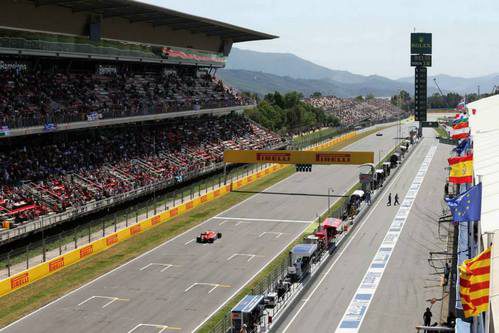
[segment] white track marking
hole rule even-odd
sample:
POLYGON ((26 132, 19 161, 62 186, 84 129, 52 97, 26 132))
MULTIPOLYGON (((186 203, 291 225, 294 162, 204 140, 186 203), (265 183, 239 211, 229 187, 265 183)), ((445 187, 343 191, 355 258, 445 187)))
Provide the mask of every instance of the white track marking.
MULTIPOLYGON (((282 332, 285 333, 290 327, 296 319, 303 309, 308 302, 317 291, 344 253, 346 251, 357 235, 362 229, 378 205, 384 201, 380 199, 371 207, 369 212, 362 220, 360 225, 358 225, 355 231, 344 245, 341 251, 336 254, 336 258, 326 272, 322 276, 305 300, 303 300, 300 306, 282 332)), ((406 161, 399 171, 398 173, 388 186, 385 186, 380 194, 380 196, 384 193, 388 192, 391 188, 398 180, 407 166, 410 164, 406 161)), ((414 156, 414 151, 413 153, 410 157, 414 156)), ((418 146, 417 149, 422 146, 418 146)))
POLYGON ((192 239, 184 243, 184 245, 187 245, 195 241, 197 239, 193 238, 195 239, 192 239))
POLYGON ((116 301, 122 301, 126 302, 130 300, 128 299, 124 299, 116 297, 102 296, 92 296, 90 297, 78 304, 78 306, 80 306, 86 303, 91 300, 96 299, 102 299, 109 300, 101 307, 104 308, 116 301))
POLYGON ((255 258, 256 257, 264 257, 263 255, 251 254, 235 253, 236 254, 232 254, 229 258, 228 256, 227 261, 229 261, 235 257, 238 256, 243 256, 248 257, 247 262, 248 262, 255 258))
POLYGON ((214 219, 234 220, 241 221, 245 221, 249 222, 253 221, 258 222, 272 222, 291 223, 304 223, 308 224, 313 223, 313 221, 301 220, 280 219, 276 219, 258 218, 246 218, 230 217, 216 216, 218 217, 214 217, 214 219))
POLYGON ((162 272, 163 272, 167 270, 168 268, 173 267, 180 267, 177 265, 168 264, 160 263, 149 263, 149 264, 139 269, 141 271, 142 271, 152 266, 160 266, 164 267, 159 271, 162 272))
POLYGON ((213 283, 205 283, 198 282, 191 284, 189 287, 184 290, 184 293, 188 292, 188 291, 197 286, 208 286, 213 287, 209 290, 208 294, 209 294, 217 288, 231 288, 231 286, 229 285, 213 283))
POLYGON ((257 237, 260 238, 267 234, 274 235, 275 235, 275 239, 276 239, 285 234, 289 234, 288 233, 278 232, 270 231, 267 231, 263 232, 257 237))
POLYGON ((141 323, 141 324, 136 325, 136 326, 127 332, 128 333, 132 333, 141 327, 150 327, 157 328, 160 330, 156 333, 161 333, 165 331, 166 330, 181 330, 181 328, 179 327, 175 327, 166 325, 148 324, 141 323))
MULTIPOLYGON (((416 192, 415 198, 404 198, 402 204, 399 208, 388 229, 382 242, 379 246, 360 284, 335 331, 337 333, 355 333, 359 331, 374 296, 395 248, 406 222, 421 185, 422 181, 414 187, 414 181, 409 188, 416 192)), ((424 178, 438 146, 433 145, 429 150, 420 166, 419 171, 423 171, 423 175, 414 177, 419 177, 424 178)))

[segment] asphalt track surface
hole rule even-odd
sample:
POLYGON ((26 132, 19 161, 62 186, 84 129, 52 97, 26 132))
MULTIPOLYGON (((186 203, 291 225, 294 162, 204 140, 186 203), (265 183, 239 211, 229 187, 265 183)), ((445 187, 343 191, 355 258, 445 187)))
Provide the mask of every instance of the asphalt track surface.
MULTIPOLYGON (((276 331, 289 333, 302 332, 335 332, 343 316, 386 234, 399 207, 385 205, 388 192, 398 193, 402 202, 425 156, 432 145, 438 145, 436 151, 394 250, 358 332, 408 332, 415 331, 415 325, 422 325, 422 315, 426 307, 430 306, 429 299, 441 297, 442 290, 434 269, 430 267, 427 260, 430 251, 445 251, 445 240, 440 239, 437 229, 437 223, 442 211, 446 161, 450 151, 450 146, 438 144, 433 129, 424 129, 425 138, 405 163, 402 170, 390 184, 386 186, 382 195, 358 226, 345 245, 332 259, 315 282, 311 285, 298 304, 283 321, 276 331)), ((435 313, 438 305, 434 309, 434 321, 438 320, 440 313, 435 313)))
MULTIPOLYGON (((1 332, 135 332, 193 331, 221 307, 283 250, 320 214, 327 209, 327 198, 322 196, 303 196, 261 193, 255 195, 215 217, 172 239, 133 260, 73 291, 4 328, 1 332), (213 244, 196 244, 195 239, 202 230, 215 230, 224 236, 213 244)), ((358 179, 358 166, 314 166, 312 173, 297 173, 269 188, 270 192, 318 194, 327 194, 328 187, 332 187, 335 194, 344 194, 358 179)), ((374 151, 376 157, 388 153, 397 142, 395 138, 397 130, 396 126, 381 131, 385 135, 378 137, 373 134, 354 143, 344 149, 351 150, 374 151)), ((403 125, 403 133, 407 133, 408 125, 403 125)))

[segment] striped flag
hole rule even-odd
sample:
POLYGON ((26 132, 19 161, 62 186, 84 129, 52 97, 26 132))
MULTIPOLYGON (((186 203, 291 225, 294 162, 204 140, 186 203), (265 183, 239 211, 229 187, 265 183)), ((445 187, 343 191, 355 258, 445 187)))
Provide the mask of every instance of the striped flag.
POLYGON ((461 139, 468 138, 469 136, 470 131, 469 127, 463 127, 465 128, 461 128, 455 129, 453 128, 450 132, 452 139, 461 139))
POLYGON ((461 302, 463 306, 464 314, 465 318, 476 316, 479 314, 488 310, 489 298, 490 270, 491 246, 474 258, 466 260, 459 266, 460 282, 460 290, 461 302))
POLYGON ((450 165, 449 181, 456 184, 471 183, 473 174, 473 155, 472 154, 459 157, 452 157, 448 159, 449 167, 450 165))

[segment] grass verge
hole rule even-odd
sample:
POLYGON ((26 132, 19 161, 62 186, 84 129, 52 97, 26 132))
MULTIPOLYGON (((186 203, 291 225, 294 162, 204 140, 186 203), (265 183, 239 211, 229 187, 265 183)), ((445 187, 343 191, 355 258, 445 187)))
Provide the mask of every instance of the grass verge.
MULTIPOLYGON (((4 326, 52 301, 74 289, 127 262, 136 257, 213 216, 214 216, 253 195, 253 193, 232 192, 223 197, 223 200, 216 200, 200 206, 185 214, 177 217, 164 224, 129 239, 109 249, 71 266, 65 268, 59 272, 33 283, 17 291, 0 298, 0 327, 4 326)), ((288 177, 294 173, 294 167, 290 166, 257 181, 244 188, 249 191, 256 192, 261 191, 278 182, 288 177)), ((215 324, 225 313, 259 281, 267 276, 278 261, 273 261, 242 291, 234 298, 220 312, 222 316, 213 316, 205 326, 209 327, 215 324)), ((341 149, 379 130, 379 128, 362 133, 358 136, 331 147, 336 150, 341 149)), ((203 327, 202 332, 207 332, 208 330, 203 327)), ((282 255, 286 255, 288 251, 284 251, 282 255)))

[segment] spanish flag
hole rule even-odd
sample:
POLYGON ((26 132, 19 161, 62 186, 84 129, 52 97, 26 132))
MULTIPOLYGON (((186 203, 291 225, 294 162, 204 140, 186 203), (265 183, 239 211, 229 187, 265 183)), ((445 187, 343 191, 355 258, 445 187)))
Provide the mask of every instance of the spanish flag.
POLYGON ((471 259, 466 260, 459 266, 460 282, 460 293, 465 319, 479 314, 488 310, 489 298, 490 272, 491 247, 489 247, 476 257, 471 259))
POLYGON ((473 165, 473 155, 472 154, 461 157, 452 157, 447 160, 450 166, 449 182, 458 184, 467 183, 472 183, 473 165))

